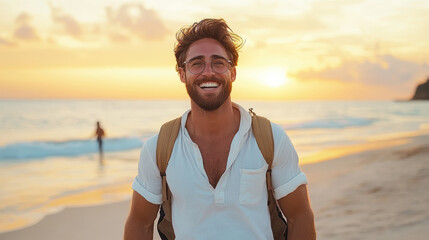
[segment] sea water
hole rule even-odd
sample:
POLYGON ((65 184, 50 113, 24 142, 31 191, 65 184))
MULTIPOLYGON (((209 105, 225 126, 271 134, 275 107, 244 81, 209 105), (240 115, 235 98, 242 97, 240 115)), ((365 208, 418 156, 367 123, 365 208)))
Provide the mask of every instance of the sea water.
MULTIPOLYGON (((140 149, 145 140, 157 132, 162 123, 179 116, 190 107, 189 101, 184 100, 21 100, 0 100, 0 232, 23 227, 33 224, 48 214, 59 211, 65 207, 106 203, 130 198, 131 189, 130 185, 137 172, 137 165, 140 149), (94 132, 98 120, 106 133, 104 148, 103 164, 101 164, 94 132)), ((404 102, 386 101, 236 101, 245 108, 253 108, 255 113, 266 117, 283 127, 291 139, 301 158, 334 148, 352 146, 409 134, 420 134, 427 133, 429 129, 429 102, 421 101, 404 102)))

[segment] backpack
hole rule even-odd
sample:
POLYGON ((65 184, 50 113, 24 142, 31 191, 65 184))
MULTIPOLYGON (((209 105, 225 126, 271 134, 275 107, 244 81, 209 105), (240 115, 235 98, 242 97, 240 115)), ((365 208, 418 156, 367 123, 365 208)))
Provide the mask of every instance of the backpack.
MULTIPOLYGON (((156 155, 157 166, 158 166, 162 180, 162 204, 160 208, 160 214, 157 227, 160 236, 162 240, 170 240, 175 239, 174 230, 172 225, 171 210, 171 193, 168 187, 165 172, 177 137, 181 126, 181 116, 164 124, 161 128, 158 137, 156 155)), ((252 130, 260 150, 268 166, 266 174, 266 179, 268 195, 268 206, 270 214, 272 231, 275 240, 287 239, 287 224, 278 206, 274 197, 274 190, 271 181, 271 167, 274 156, 274 144, 270 120, 253 113, 252 108, 248 110, 252 117, 252 130)))

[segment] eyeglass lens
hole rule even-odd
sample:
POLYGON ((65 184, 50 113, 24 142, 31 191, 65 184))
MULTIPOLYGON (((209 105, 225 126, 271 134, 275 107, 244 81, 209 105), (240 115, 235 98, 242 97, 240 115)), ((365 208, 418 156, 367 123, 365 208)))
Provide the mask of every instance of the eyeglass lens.
MULTIPOLYGON (((228 60, 221 58, 217 59, 213 59, 211 63, 211 67, 213 71, 219 74, 225 73, 229 68, 229 64, 228 60)), ((186 64, 186 65, 191 73, 195 74, 199 74, 203 72, 206 66, 206 62, 204 60, 200 59, 195 59, 190 61, 186 64)))

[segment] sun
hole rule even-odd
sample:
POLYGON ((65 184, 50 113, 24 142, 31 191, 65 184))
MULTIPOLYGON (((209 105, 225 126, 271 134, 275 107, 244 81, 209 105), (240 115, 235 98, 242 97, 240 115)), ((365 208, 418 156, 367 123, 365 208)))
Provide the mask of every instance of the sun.
POLYGON ((289 80, 285 69, 281 67, 270 67, 261 71, 259 79, 260 78, 261 79, 264 85, 275 88, 275 87, 279 87, 286 84, 289 80))

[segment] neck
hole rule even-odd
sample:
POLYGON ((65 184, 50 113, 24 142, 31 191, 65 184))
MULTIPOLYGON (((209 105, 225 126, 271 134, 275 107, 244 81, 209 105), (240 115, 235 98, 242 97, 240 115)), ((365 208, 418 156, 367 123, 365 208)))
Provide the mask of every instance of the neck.
POLYGON ((190 112, 186 123, 186 127, 190 135, 194 137, 215 139, 219 137, 220 138, 226 135, 237 132, 239 127, 240 119, 240 115, 239 110, 234 107, 229 97, 222 106, 217 109, 213 111, 207 111, 200 108, 197 104, 192 101, 191 104, 191 112, 190 112))

